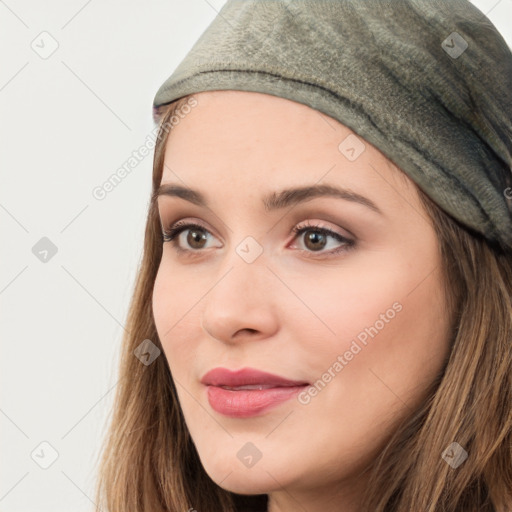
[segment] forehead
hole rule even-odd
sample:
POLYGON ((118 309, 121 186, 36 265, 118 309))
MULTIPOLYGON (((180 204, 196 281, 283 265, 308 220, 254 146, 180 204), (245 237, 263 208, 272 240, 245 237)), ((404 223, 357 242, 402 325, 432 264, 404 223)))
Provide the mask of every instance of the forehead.
POLYGON ((162 182, 182 182, 194 187, 244 188, 248 190, 285 188, 294 185, 308 185, 324 181, 353 188, 378 190, 390 185, 401 194, 406 193, 407 180, 397 180, 398 172, 380 151, 340 122, 306 105, 271 95, 242 91, 209 91, 193 95, 198 103, 170 132, 166 145, 162 182), (356 154, 352 153, 347 153, 347 146, 355 148, 356 154))
POLYGON ((192 151, 199 154, 207 150, 211 152, 218 148, 224 150, 228 147, 233 151, 248 149, 261 155, 268 149, 273 149, 273 157, 285 153, 289 158, 293 158, 293 150, 298 148, 316 150, 320 147, 326 149, 330 146, 336 147, 336 142, 339 138, 341 125, 324 114, 305 105, 272 95, 242 91, 209 91, 194 95, 198 103, 171 131, 167 144, 167 148, 192 151))

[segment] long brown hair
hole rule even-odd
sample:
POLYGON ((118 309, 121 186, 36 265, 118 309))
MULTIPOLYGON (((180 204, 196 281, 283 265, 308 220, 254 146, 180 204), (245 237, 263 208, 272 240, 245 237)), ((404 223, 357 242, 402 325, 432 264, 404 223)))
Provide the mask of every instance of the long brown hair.
MULTIPOLYGON (((512 253, 461 224, 442 210, 417 186, 418 193, 438 237, 453 332, 450 354, 429 391, 427 400, 398 426, 379 456, 367 470, 369 481, 362 512, 510 512, 512 508, 512 253), (456 442, 468 453, 468 459, 455 468, 447 462, 446 449, 456 442)), ((186 96, 155 113, 158 128, 153 167, 153 189, 147 217, 143 252, 128 313, 119 366, 119 379, 107 432, 101 448, 96 493, 97 509, 109 512, 227 512, 266 511, 268 495, 244 496, 221 489, 204 471, 184 420, 166 358, 157 335, 152 309, 153 287, 162 254, 162 236, 155 195, 162 177, 165 145, 170 132, 196 100, 191 96, 186 96), (133 351, 146 339, 150 339, 163 353, 149 365, 142 364, 133 351)))

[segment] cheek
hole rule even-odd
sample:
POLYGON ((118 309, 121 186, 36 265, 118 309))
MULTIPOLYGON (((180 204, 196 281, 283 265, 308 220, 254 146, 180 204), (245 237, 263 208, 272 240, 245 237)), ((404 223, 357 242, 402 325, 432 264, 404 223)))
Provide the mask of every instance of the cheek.
POLYGON ((335 363, 339 355, 346 355, 343 373, 353 373, 349 384, 356 386, 379 381, 368 369, 377 368, 397 389, 404 390, 408 384, 415 386, 423 377, 430 380, 442 364, 448 348, 447 332, 449 327, 445 309, 439 261, 436 257, 434 239, 433 245, 417 248, 397 247, 396 251, 380 252, 368 252, 350 260, 337 273, 330 269, 316 271, 314 277, 293 279, 295 293, 307 306, 300 315, 295 314, 295 330, 309 366, 318 377, 335 363))
POLYGON ((171 317, 175 312, 172 290, 170 285, 171 281, 168 279, 163 270, 162 265, 160 265, 155 281, 153 289, 152 302, 152 309, 155 323, 161 342, 164 343, 164 337, 163 335, 172 324, 172 319, 171 317))
POLYGON ((368 258, 354 259, 345 266, 336 269, 318 270, 310 277, 301 276, 300 278, 289 276, 288 281, 292 281, 294 293, 302 301, 295 300, 296 306, 291 310, 294 314, 287 317, 287 329, 292 327, 296 332, 297 345, 305 351, 304 360, 310 362, 316 373, 322 368, 326 369, 336 360, 338 355, 346 354, 352 366, 365 361, 370 353, 378 351, 377 340, 389 338, 397 334, 397 326, 403 316, 404 276, 401 272, 401 280, 397 279, 400 263, 392 260, 386 263, 381 256, 372 255, 380 261, 380 265, 368 258))
POLYGON ((309 322, 304 320, 296 328, 304 350, 301 359, 307 366, 314 391, 311 397, 304 396, 301 420, 313 424, 318 438, 332 439, 330 445, 315 446, 309 455, 335 461, 342 452, 345 461, 361 462, 363 455, 370 457, 380 449, 388 434, 392 432, 398 422, 425 399, 425 391, 441 367, 448 350, 443 304, 441 300, 439 276, 434 272, 419 286, 415 287, 425 276, 417 272, 404 274, 402 265, 387 267, 388 273, 381 267, 365 274, 365 279, 347 278, 342 280, 345 286, 321 286, 324 291, 329 290, 327 298, 315 293, 308 295, 308 304, 335 334, 319 321, 309 322))
MULTIPOLYGON (((152 303, 155 322, 157 328, 159 332, 168 333, 166 337, 170 335, 169 328, 174 332, 188 315, 193 314, 192 308, 200 299, 204 292, 201 293, 201 286, 197 286, 197 282, 189 272, 180 271, 176 266, 170 264, 166 260, 165 251, 155 280, 153 292, 152 303)), ((166 340, 161 339, 162 343, 166 340)))
POLYGON ((155 326, 166 357, 167 357, 172 374, 177 378, 191 367, 194 355, 194 341, 192 335, 195 331, 194 327, 197 323, 197 319, 193 313, 193 307, 199 299, 194 296, 198 293, 191 290, 190 279, 181 279, 162 263, 158 271, 153 288, 152 304, 155 326))

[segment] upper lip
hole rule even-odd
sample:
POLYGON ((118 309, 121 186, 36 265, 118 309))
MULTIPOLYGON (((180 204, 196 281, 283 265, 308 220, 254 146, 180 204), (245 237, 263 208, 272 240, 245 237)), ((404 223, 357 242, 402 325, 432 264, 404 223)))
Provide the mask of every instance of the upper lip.
POLYGON ((287 379, 283 377, 252 368, 245 368, 233 371, 225 368, 218 367, 207 372, 201 379, 201 383, 206 385, 221 386, 229 386, 234 387, 238 386, 264 384, 265 385, 274 385, 277 387, 302 386, 310 383, 303 381, 296 381, 287 379))

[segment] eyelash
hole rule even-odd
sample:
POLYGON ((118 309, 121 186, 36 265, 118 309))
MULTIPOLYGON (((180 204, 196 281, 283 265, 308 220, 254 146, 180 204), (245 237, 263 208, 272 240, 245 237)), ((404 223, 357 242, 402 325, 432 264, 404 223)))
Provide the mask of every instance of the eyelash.
MULTIPOLYGON (((342 236, 333 231, 314 224, 307 224, 300 227, 295 226, 292 230, 296 238, 308 231, 315 231, 335 239, 339 242, 343 242, 345 245, 330 251, 317 253, 313 251, 301 250, 301 252, 309 253, 313 255, 317 254, 326 255, 329 257, 334 256, 341 252, 350 250, 354 247, 355 241, 342 236)), ((163 229, 163 242, 171 242, 183 232, 189 229, 197 229, 212 234, 203 226, 196 223, 188 223, 183 221, 179 221, 167 229, 163 229)), ((201 250, 189 250, 180 248, 175 242, 173 246, 178 253, 187 255, 192 257, 201 252, 201 250)))

